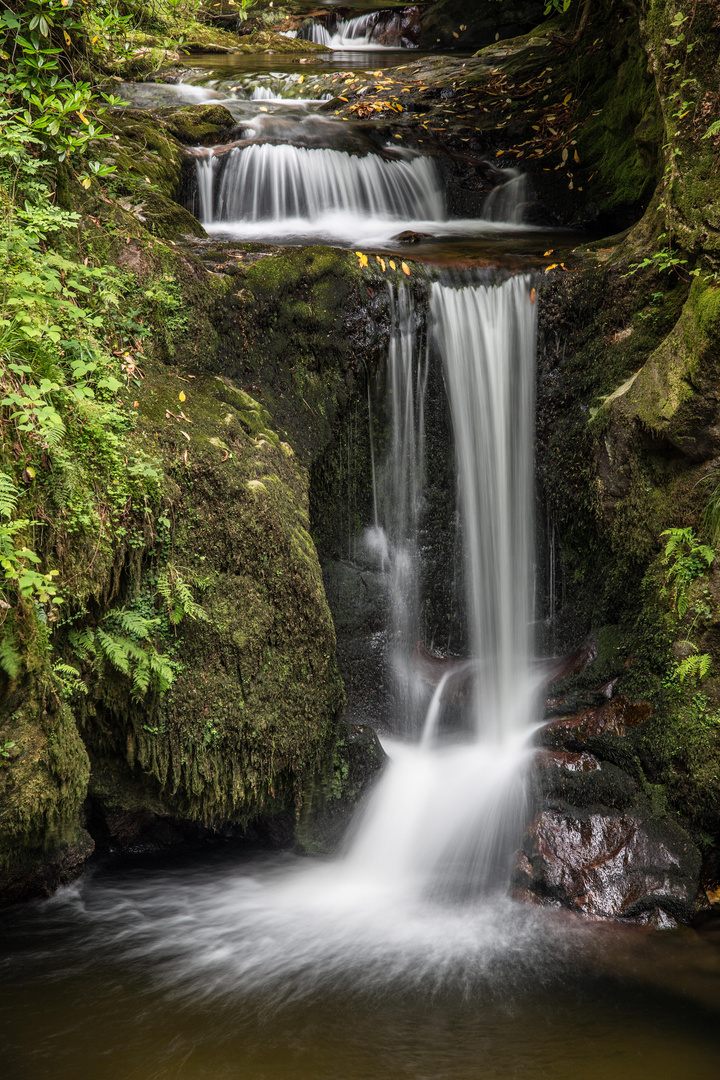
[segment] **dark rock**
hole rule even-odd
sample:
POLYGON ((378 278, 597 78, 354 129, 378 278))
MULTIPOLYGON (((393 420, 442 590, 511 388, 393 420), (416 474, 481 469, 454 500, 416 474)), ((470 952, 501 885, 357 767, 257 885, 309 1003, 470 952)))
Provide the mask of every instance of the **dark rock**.
POLYGON ((549 746, 558 746, 568 739, 583 742, 588 738, 603 735, 625 736, 627 730, 637 727, 649 718, 652 713, 652 707, 648 702, 632 703, 622 695, 595 708, 587 708, 570 717, 561 717, 550 722, 541 734, 542 741, 549 746))
POLYGON ((385 677, 385 659, 386 593, 383 575, 373 570, 363 569, 344 560, 322 558, 321 563, 327 599, 335 626, 338 663, 343 680, 347 697, 346 722, 356 725, 376 725, 389 703, 387 693, 388 681, 385 677))
POLYGON ((542 750, 536 756, 533 764, 535 769, 552 768, 561 768, 573 772, 590 772, 600 769, 600 763, 594 756, 584 751, 578 753, 562 750, 542 750))
POLYGON ((543 804, 554 807, 559 803, 575 808, 624 810, 630 808, 637 802, 640 792, 634 780, 625 770, 609 762, 600 763, 593 755, 567 755, 580 758, 579 767, 574 770, 565 766, 553 766, 537 769, 534 774, 536 795, 547 801, 543 804))
POLYGON ((644 820, 639 813, 610 814, 576 811, 542 810, 527 828, 515 866, 512 895, 519 900, 556 903, 579 913, 598 918, 625 918, 652 924, 664 921, 660 912, 678 922, 688 922, 693 913, 700 865, 699 853, 683 831, 673 824, 644 820))
POLYGON ((331 772, 322 779, 308 810, 297 830, 297 839, 302 849, 309 854, 328 854, 337 850, 341 844, 351 821, 357 811, 358 804, 366 798, 377 779, 387 759, 386 755, 374 730, 367 725, 343 724, 335 747, 331 772))
POLYGON ((74 880, 83 870, 95 847, 94 841, 87 831, 79 829, 74 839, 59 844, 49 851, 27 852, 20 861, 15 864, 11 873, 4 875, 0 881, 0 906, 34 898, 51 896, 57 888, 74 880))

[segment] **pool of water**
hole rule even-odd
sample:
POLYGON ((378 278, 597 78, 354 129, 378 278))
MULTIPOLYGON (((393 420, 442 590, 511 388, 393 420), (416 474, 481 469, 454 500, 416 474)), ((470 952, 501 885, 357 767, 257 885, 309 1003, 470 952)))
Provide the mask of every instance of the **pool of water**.
POLYGON ((581 923, 550 909, 528 909, 499 898, 456 907, 416 903, 348 877, 339 864, 285 857, 261 858, 226 851, 174 861, 142 860, 98 866, 50 900, 12 909, 4 914, 0 998, 1 1056, 3 1080, 371 1080, 577 1080, 665 1080, 716 1075, 720 1061, 720 947, 690 930, 666 935, 643 929, 581 923))

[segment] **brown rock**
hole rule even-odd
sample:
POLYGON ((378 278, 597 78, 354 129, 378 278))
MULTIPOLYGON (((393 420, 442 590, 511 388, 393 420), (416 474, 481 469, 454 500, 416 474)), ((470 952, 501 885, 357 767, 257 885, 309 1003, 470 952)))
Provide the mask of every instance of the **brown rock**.
POLYGON ((529 825, 516 860, 513 894, 516 898, 537 901, 537 896, 549 903, 558 903, 581 914, 601 918, 631 917, 647 921, 648 913, 669 907, 673 916, 679 911, 691 909, 695 894, 694 876, 699 862, 693 850, 669 832, 665 835, 652 832, 633 814, 567 813, 556 810, 543 810, 529 825))
POLYGON ((557 750, 543 750, 538 752, 533 762, 534 768, 562 768, 572 772, 589 772, 599 770, 601 766, 597 758, 586 752, 575 753, 559 749, 557 750))
POLYGON ((638 726, 652 715, 652 706, 647 702, 632 703, 622 695, 597 707, 585 709, 570 717, 561 717, 548 724, 544 731, 552 737, 554 733, 560 738, 571 736, 575 740, 583 741, 588 738, 604 734, 609 734, 621 737, 625 736, 627 730, 638 726))

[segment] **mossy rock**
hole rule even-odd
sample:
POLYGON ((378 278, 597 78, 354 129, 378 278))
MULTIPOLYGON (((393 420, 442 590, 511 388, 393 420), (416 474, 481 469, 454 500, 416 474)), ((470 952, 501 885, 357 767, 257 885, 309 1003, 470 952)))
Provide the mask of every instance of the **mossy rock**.
POLYGON ((89 741, 107 756, 107 744, 154 784, 157 797, 178 816, 206 822, 239 822, 295 810, 328 760, 343 699, 342 684, 336 668, 334 631, 325 598, 317 555, 308 532, 307 476, 288 445, 278 438, 263 407, 228 380, 215 377, 193 380, 170 377, 162 367, 147 367, 140 397, 140 446, 147 440, 162 456, 172 490, 170 512, 176 520, 171 553, 160 557, 190 581, 201 577, 209 583, 203 601, 207 622, 185 619, 167 645, 182 667, 165 697, 137 708, 127 701, 127 688, 109 678, 87 705, 85 727, 89 741))
POLYGON ((5 748, 0 760, 0 804, 3 824, 0 845, 0 902, 19 899, 26 895, 48 895, 57 884, 72 879, 92 850, 92 842, 82 829, 81 809, 87 793, 89 773, 89 760, 73 714, 67 703, 59 698, 54 687, 45 649, 44 628, 40 627, 30 642, 23 679, 16 684, 1 674, 2 698, 0 705, 0 746, 5 748))
POLYGON ((211 144, 222 140, 223 136, 236 126, 236 122, 229 111, 224 106, 217 104, 199 104, 163 111, 164 124, 173 136, 183 144, 195 146, 211 144))

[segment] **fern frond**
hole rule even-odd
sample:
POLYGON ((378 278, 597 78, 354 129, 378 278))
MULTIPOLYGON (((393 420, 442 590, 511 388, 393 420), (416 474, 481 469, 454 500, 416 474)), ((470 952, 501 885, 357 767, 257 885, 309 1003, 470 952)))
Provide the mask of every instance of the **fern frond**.
POLYGON ((4 473, 0 471, 0 516, 9 519, 15 511, 19 498, 19 492, 11 478, 4 473))
POLYGON ((0 669, 6 673, 10 679, 15 680, 20 673, 22 665, 22 658, 16 648, 15 639, 7 633, 0 643, 0 669))
POLYGON ((157 624, 158 619, 149 619, 135 612, 124 609, 113 613, 114 616, 119 626, 127 635, 145 640, 149 638, 151 629, 157 624))
POLYGON ((95 633, 97 643, 102 653, 116 669, 129 676, 131 672, 130 661, 127 647, 129 643, 127 639, 119 638, 105 632, 102 628, 98 627, 95 633))

